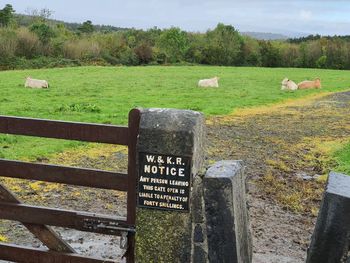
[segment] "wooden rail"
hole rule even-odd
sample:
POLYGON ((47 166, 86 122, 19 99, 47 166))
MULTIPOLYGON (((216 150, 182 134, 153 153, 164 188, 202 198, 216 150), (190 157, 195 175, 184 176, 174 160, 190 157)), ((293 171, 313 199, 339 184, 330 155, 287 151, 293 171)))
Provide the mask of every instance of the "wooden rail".
POLYGON ((23 223, 38 224, 43 224, 53 226, 72 228, 77 230, 110 235, 119 235, 123 231, 134 232, 133 226, 126 223, 126 218, 120 217, 115 217, 85 212, 72 211, 60 209, 55 209, 19 204, 0 202, 0 218, 10 220, 19 221, 23 223))
POLYGON ((111 172, 107 171, 92 169, 79 168, 44 164, 40 164, 8 160, 0 159, 0 177, 6 177, 24 179, 36 180, 48 182, 53 182, 73 185, 98 188, 115 190, 124 191, 128 190, 127 174, 111 172))
POLYGON ((12 245, 0 243, 0 259, 6 260, 14 262, 29 263, 72 263, 115 263, 114 261, 108 260, 104 260, 91 257, 87 257, 75 254, 60 253, 56 252, 39 249, 30 248, 22 246, 12 245))
POLYGON ((129 141, 129 131, 128 127, 120 126, 74 122, 55 121, 49 120, 18 117, 2 116, 0 114, 0 133, 3 133, 17 135, 23 135, 39 137, 50 138, 73 140, 114 144, 124 145, 128 145, 129 141))
MULTIPOLYGON (((24 223, 22 224, 36 237, 51 250, 59 252, 70 253, 76 253, 74 249, 69 245, 65 241, 49 227, 45 225, 30 224, 24 223)), ((9 203, 20 204, 20 201, 8 190, 4 186, 0 184, 0 201, 9 203)))
POLYGON ((46 164, 42 164, 0 159, 0 177, 6 177, 66 184, 80 186, 123 191, 127 191, 127 217, 116 217, 85 212, 40 207, 23 204, 7 189, 0 183, 0 219, 19 221, 51 250, 50 251, 5 244, 0 244, 0 259, 13 261, 30 263, 53 262, 58 263, 65 262, 76 263, 113 262, 104 260, 76 255, 74 250, 52 230, 49 226, 65 227, 83 231, 111 235, 124 236, 127 232, 128 246, 125 256, 128 263, 134 263, 134 254, 136 206, 136 144, 139 130, 140 110, 135 109, 129 112, 129 122, 128 127, 120 126, 47 120, 6 116, 0 116, 0 133, 51 138, 124 145, 128 146, 128 174, 91 169, 46 164))

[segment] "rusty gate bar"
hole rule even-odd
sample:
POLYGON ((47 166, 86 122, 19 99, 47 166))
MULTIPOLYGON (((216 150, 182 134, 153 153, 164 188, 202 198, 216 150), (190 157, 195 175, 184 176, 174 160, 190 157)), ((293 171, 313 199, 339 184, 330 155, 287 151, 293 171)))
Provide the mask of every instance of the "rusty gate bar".
MULTIPOLYGON (((128 181, 127 204, 127 223, 131 225, 136 225, 136 214, 137 184, 137 170, 136 163, 137 155, 136 157, 137 145, 137 141, 139 133, 140 115, 140 110, 136 109, 130 110, 128 123, 129 131, 128 160, 128 181)), ((131 232, 128 232, 128 249, 125 256, 128 263, 135 262, 135 234, 131 232)))
POLYGON ((39 224, 43 224, 52 226, 65 227, 83 231, 105 234, 112 235, 119 235, 124 231, 128 231, 133 232, 133 225, 128 224, 124 217, 115 217, 103 215, 99 215, 94 213, 82 212, 34 206, 29 205, 0 202, 0 218, 8 220, 19 221, 23 223, 39 224))
POLYGON ((6 177, 24 179, 28 179, 49 182, 61 183, 73 185, 98 188, 123 191, 128 191, 128 179, 127 174, 118 173, 101 170, 93 169, 80 168, 43 164, 39 164, 24 162, 0 159, 0 177, 6 177))
POLYGON ((129 145, 128 138, 129 131, 127 127, 101 124, 95 124, 75 122, 54 121, 50 120, 2 116, 0 114, 0 133, 41 137, 74 140, 92 142, 106 143, 124 145, 129 145))
POLYGON ((4 244, 5 243, 0 243, 0 258, 4 260, 23 263, 116 263, 110 260, 105 260, 73 254, 61 253, 39 249, 30 248, 21 246, 4 244))

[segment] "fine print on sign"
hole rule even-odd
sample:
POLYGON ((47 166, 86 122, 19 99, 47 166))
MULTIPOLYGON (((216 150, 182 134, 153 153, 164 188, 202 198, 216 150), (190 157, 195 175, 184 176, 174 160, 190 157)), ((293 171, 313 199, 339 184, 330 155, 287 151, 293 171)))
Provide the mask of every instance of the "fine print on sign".
POLYGON ((140 169, 138 185, 138 206, 157 209, 161 209, 183 211, 189 211, 189 202, 191 182, 190 183, 191 166, 191 162, 190 158, 186 157, 171 156, 146 153, 140 153, 140 169))

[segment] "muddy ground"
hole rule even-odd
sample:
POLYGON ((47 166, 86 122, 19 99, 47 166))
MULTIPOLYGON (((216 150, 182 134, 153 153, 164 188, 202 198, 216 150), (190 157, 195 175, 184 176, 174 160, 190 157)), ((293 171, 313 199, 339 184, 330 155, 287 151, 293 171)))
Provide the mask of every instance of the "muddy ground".
POLYGON ((300 100, 268 108, 264 108, 242 111, 230 116, 217 117, 210 120, 209 132, 209 157, 215 160, 226 159, 237 159, 245 162, 249 185, 249 192, 250 214, 254 237, 254 262, 261 263, 305 262, 306 251, 314 225, 324 186, 323 174, 327 174, 334 164, 322 146, 330 142, 348 140, 350 133, 350 92, 341 93, 300 100))
MULTIPOLYGON (((208 118, 208 137, 207 160, 208 165, 223 159, 244 160, 248 180, 250 215, 254 240, 254 263, 297 263, 305 261, 306 251, 314 225, 324 186, 325 176, 335 164, 328 154, 326 144, 334 142, 340 142, 349 138, 350 132, 350 92, 322 95, 273 106, 239 111, 231 115, 208 118)), ((107 213, 117 215, 125 215, 125 195, 118 192, 109 192, 66 186, 41 183, 27 184, 21 181, 5 179, 5 184, 25 202, 47 206, 107 213)), ((126 169, 126 151, 121 148, 113 148, 109 146, 92 152, 86 151, 77 153, 73 151, 62 154, 53 160, 40 160, 47 162, 61 163, 67 165, 90 167, 122 171, 126 169)), ((109 238, 87 234, 70 230, 60 229, 60 233, 75 248, 86 255, 96 255, 106 258, 119 258, 123 251, 116 248, 117 238, 109 238)), ((31 244, 39 248, 40 244, 28 235, 20 225, 4 221, 0 226, 0 235, 7 237, 8 241, 20 244, 31 244)))

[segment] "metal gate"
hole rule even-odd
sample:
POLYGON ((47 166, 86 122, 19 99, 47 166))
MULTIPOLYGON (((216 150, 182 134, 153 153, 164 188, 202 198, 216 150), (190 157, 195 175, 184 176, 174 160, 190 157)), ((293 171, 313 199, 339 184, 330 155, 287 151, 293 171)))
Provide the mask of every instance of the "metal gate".
POLYGON ((128 127, 108 125, 68 122, 4 116, 0 116, 0 133, 73 140, 123 145, 128 146, 128 173, 124 174, 93 169, 77 168, 53 165, 31 163, 0 159, 0 177, 7 177, 58 183, 80 186, 122 191, 127 191, 127 218, 98 215, 92 213, 32 206, 23 204, 8 190, 0 183, 0 219, 11 220, 20 222, 46 246, 48 250, 37 249, 4 243, 0 243, 0 259, 17 262, 54 263, 72 263, 79 262, 83 263, 114 262, 109 260, 105 260, 79 255, 48 226, 65 227, 88 232, 120 236, 127 239, 127 250, 125 256, 127 263, 134 262, 135 225, 136 209, 136 146, 140 117, 140 110, 134 109, 129 112, 128 127))

